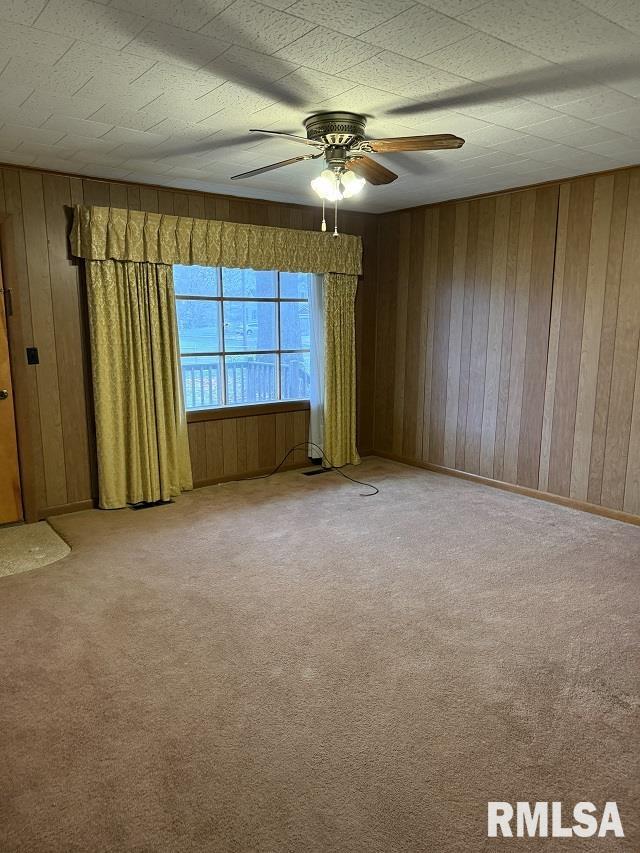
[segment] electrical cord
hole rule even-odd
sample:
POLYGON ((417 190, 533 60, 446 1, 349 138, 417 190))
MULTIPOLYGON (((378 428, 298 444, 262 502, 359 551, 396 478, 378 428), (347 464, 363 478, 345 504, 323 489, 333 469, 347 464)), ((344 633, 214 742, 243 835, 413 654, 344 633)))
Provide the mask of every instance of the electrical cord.
POLYGON ((326 464, 325 467, 336 472, 346 479, 354 483, 373 490, 371 493, 360 493, 360 496, 365 497, 374 496, 379 493, 379 489, 375 485, 353 478, 340 469, 341 467, 333 465, 324 452, 323 449, 313 442, 304 441, 291 447, 277 466, 273 470, 266 474, 245 478, 250 480, 265 479, 271 477, 280 470, 290 455, 296 450, 305 447, 309 447, 313 448, 320 453, 321 457, 326 464))

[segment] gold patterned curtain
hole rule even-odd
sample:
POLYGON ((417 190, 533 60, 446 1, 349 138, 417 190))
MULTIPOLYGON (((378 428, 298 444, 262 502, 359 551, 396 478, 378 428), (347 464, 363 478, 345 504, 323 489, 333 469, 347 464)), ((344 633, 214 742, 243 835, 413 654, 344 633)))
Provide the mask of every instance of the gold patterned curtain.
POLYGON ((182 398, 171 266, 177 264, 263 269, 324 274, 325 289, 325 452, 334 465, 360 462, 356 448, 354 302, 358 276, 362 270, 362 243, 360 237, 192 218, 113 208, 76 206, 71 237, 72 254, 86 259, 92 327, 92 348, 100 478, 101 506, 112 507, 132 502, 166 499, 191 485, 186 426, 182 398))
POLYGON ((356 446, 356 375, 355 352, 355 300, 358 276, 330 273, 324 276, 325 354, 325 378, 324 449, 329 460, 337 467, 347 464, 358 464, 360 460, 356 446))
POLYGON ((123 507, 129 504, 167 500, 192 486, 186 419, 182 395, 172 267, 161 264, 102 260, 86 262, 94 400, 96 425, 100 507, 107 509, 123 507))
POLYGON ((112 259, 156 263, 212 266, 320 273, 333 272, 356 275, 361 274, 362 245, 360 237, 349 235, 335 235, 320 232, 252 225, 111 208, 76 206, 71 237, 73 255, 90 260, 112 259))

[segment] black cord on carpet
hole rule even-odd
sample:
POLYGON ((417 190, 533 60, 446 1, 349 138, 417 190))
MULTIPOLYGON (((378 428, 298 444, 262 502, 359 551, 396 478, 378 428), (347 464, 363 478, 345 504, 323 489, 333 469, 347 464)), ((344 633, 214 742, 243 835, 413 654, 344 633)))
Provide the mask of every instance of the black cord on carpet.
POLYGON ((327 463, 325 467, 336 472, 346 479, 354 483, 373 490, 371 493, 360 493, 360 496, 365 497, 374 496, 379 493, 379 489, 375 485, 353 478, 340 469, 345 466, 334 466, 323 451, 323 449, 313 442, 306 441, 297 444, 291 447, 277 466, 273 470, 266 474, 245 478, 242 479, 253 480, 269 478, 279 471, 286 461, 289 456, 296 450, 305 447, 311 447, 320 453, 321 458, 327 463))

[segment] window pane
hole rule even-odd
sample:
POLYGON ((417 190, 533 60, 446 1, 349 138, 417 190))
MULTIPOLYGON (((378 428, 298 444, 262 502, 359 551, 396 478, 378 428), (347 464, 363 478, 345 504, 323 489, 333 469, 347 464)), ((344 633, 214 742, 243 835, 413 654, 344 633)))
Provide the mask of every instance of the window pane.
POLYGON ((182 353, 197 352, 213 352, 220 351, 219 323, 219 303, 210 301, 177 299, 177 311, 180 348, 182 353))
POLYGON ((248 301, 244 302, 234 302, 224 301, 224 332, 225 352, 231 352, 273 350, 277 349, 276 312, 276 303, 248 301))
POLYGON ((218 268, 190 265, 174 265, 173 268, 175 292, 179 295, 218 296, 218 268))
POLYGON ((282 349, 309 349, 310 343, 309 305, 305 302, 280 303, 280 321, 281 327, 280 332, 282 349))
POLYGON ((277 293, 277 273, 273 271, 260 271, 249 269, 231 269, 223 268, 222 277, 223 295, 229 297, 275 297, 277 293))
POLYGON ((209 408, 221 405, 222 401, 222 385, 221 358, 217 356, 185 356, 181 358, 185 405, 187 410, 199 408, 209 408))
POLYGON ((308 299, 310 282, 312 275, 307 273, 296 273, 282 272, 280 275, 280 294, 281 298, 308 299))
POLYGON ((308 399, 310 395, 310 353, 285 353, 281 355, 281 398, 297 400, 308 399))
POLYGON ((227 389, 227 401, 228 405, 247 403, 254 403, 278 400, 277 385, 277 359, 276 355, 244 354, 243 355, 225 356, 227 389))

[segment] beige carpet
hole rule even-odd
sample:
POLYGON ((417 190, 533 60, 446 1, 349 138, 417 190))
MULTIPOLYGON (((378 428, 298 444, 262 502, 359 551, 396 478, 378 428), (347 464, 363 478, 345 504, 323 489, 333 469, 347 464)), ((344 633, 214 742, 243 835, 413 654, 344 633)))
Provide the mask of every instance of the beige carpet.
POLYGON ((46 521, 33 524, 4 527, 0 527, 0 577, 25 572, 51 564, 65 557, 70 551, 68 546, 50 526, 46 521))
POLYGON ((195 491, 171 505, 142 511, 86 512, 54 520, 74 551, 55 567, 5 578, 0 587, 2 782, 0 849, 5 853, 110 853, 114 851, 190 853, 457 853, 461 851, 628 851, 640 849, 637 816, 638 613, 640 529, 466 482, 371 459, 358 470, 381 487, 380 497, 359 498, 359 488, 329 473, 307 479, 298 472, 195 491), (486 840, 486 807, 489 800, 542 800, 618 802, 627 839, 486 840))

